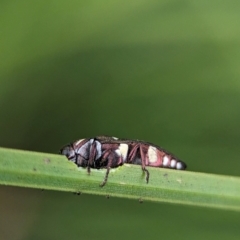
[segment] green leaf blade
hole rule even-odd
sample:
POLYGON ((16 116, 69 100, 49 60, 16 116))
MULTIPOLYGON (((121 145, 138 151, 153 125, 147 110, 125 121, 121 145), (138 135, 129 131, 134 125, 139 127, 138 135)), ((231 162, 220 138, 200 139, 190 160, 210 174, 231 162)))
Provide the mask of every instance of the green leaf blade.
POLYGON ((149 184, 147 184, 143 173, 140 166, 126 164, 118 168, 112 169, 109 175, 108 182, 103 188, 98 185, 103 181, 106 171, 105 169, 97 170, 92 168, 90 176, 85 168, 78 168, 75 164, 67 160, 64 156, 45 153, 39 153, 12 149, 0 148, 0 184, 14 186, 56 190, 61 191, 89 193, 89 194, 106 195, 118 197, 146 200, 158 202, 165 202, 206 207, 240 211, 240 177, 225 176, 186 171, 181 171, 158 168, 148 167, 150 174, 149 184))

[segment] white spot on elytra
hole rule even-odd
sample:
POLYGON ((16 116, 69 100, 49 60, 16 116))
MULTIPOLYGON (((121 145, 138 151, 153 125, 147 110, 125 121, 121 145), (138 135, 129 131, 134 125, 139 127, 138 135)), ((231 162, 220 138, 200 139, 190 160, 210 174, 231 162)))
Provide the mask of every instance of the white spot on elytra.
POLYGON ((86 159, 88 159, 89 155, 89 151, 92 144, 94 140, 92 139, 89 140, 89 141, 84 144, 78 149, 77 148, 76 153, 80 154, 80 155, 86 159))
POLYGON ((171 168, 175 168, 177 163, 178 162, 174 159, 172 159, 170 164, 171 168))
POLYGON ((177 162, 176 169, 180 170, 183 169, 183 166, 181 162, 177 162))
POLYGON ((78 140, 76 143, 75 141, 75 145, 81 144, 80 143, 84 140, 86 139, 82 139, 78 140))
POLYGON ((157 160, 157 149, 155 147, 151 146, 149 146, 148 151, 148 158, 150 163, 155 163, 157 160))
POLYGON ((169 162, 169 157, 165 155, 163 158, 163 166, 167 166, 169 162))
POLYGON ((115 153, 117 153, 118 156, 121 156, 121 153, 119 149, 117 149, 116 148, 115 153))
POLYGON ((120 155, 122 156, 124 163, 126 161, 128 150, 128 144, 120 144, 118 149, 120 153, 120 155))

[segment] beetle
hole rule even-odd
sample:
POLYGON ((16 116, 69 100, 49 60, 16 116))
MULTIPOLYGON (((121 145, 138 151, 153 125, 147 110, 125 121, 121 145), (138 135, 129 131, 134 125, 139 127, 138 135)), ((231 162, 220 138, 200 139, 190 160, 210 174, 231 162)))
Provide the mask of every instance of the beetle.
POLYGON ((146 174, 146 182, 148 183, 150 174, 146 167, 147 166, 164 168, 168 168, 180 170, 185 170, 187 166, 184 162, 162 148, 154 144, 139 140, 119 139, 115 137, 103 136, 99 136, 92 138, 80 139, 63 147, 60 151, 60 153, 66 156, 70 161, 74 162, 77 166, 87 168, 88 173, 90 173, 90 169, 93 168, 98 169, 105 168, 107 169, 104 180, 100 185, 102 188, 107 182, 108 176, 111 168, 115 168, 120 166, 125 163, 141 165, 143 170, 146 174))

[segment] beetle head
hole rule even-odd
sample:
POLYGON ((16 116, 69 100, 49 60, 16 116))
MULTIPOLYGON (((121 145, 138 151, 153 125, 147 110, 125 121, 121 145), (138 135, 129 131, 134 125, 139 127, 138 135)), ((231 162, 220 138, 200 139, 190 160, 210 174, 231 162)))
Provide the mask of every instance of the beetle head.
POLYGON ((69 160, 75 162, 75 159, 76 155, 74 150, 72 146, 71 145, 67 145, 63 147, 60 151, 61 154, 66 156, 69 160))

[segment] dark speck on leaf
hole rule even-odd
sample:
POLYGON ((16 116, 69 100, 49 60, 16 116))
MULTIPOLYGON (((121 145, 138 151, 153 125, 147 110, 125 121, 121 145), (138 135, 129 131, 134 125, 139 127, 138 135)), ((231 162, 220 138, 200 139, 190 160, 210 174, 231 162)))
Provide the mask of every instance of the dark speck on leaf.
POLYGON ((141 198, 139 198, 139 203, 143 203, 143 199, 141 198))
POLYGON ((74 192, 74 195, 81 195, 81 192, 77 191, 79 192, 74 192))
POLYGON ((50 159, 49 158, 45 158, 44 161, 46 164, 50 163, 50 159))

